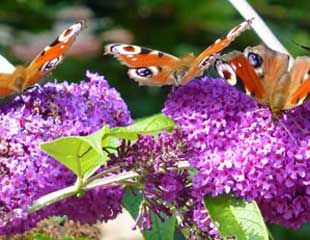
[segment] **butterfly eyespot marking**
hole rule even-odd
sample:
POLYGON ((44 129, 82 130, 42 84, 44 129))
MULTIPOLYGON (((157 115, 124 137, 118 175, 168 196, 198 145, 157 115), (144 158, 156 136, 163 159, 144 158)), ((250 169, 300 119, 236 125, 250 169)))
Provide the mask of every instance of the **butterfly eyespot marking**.
POLYGON ((264 60, 263 59, 259 54, 252 52, 247 52, 249 53, 245 53, 245 55, 251 65, 254 69, 257 75, 262 78, 264 77, 264 71, 263 64, 264 60))
POLYGON ((128 52, 134 52, 135 50, 136 49, 132 46, 124 46, 123 49, 128 52))
POLYGON ((229 64, 223 60, 217 59, 214 64, 216 70, 220 76, 222 78, 226 79, 229 84, 233 86, 235 86, 237 83, 237 77, 233 67, 234 67, 233 65, 229 64))
POLYGON ((152 71, 150 68, 146 68, 142 67, 143 68, 137 68, 136 70, 136 74, 142 77, 151 78, 153 76, 152 71))
POLYGON ((61 61, 62 60, 62 56, 60 56, 58 57, 53 59, 49 61, 44 63, 39 70, 41 72, 46 72, 51 70, 57 66, 61 61))
POLYGON ((260 68, 262 66, 263 62, 263 60, 261 56, 255 53, 251 52, 249 52, 247 57, 251 65, 255 68, 260 68))
POLYGON ((105 51, 108 51, 112 53, 119 53, 118 49, 119 45, 117 44, 113 44, 115 45, 107 45, 107 50, 105 51))
POLYGON ((69 29, 68 30, 64 32, 63 36, 66 37, 70 36, 70 32, 71 34, 73 30, 71 28, 69 29))
POLYGON ((145 79, 149 79, 157 75, 161 70, 161 68, 153 66, 149 66, 151 67, 147 67, 133 68, 128 70, 128 73, 131 78, 145 80, 145 79))
POLYGON ((233 39, 237 37, 240 33, 250 28, 251 24, 253 20, 253 19, 254 18, 250 19, 242 23, 235 27, 231 30, 229 32, 227 35, 227 39, 233 39))
POLYGON ((115 44, 110 47, 110 51, 113 53, 119 54, 122 55, 127 55, 144 54, 148 54, 152 51, 146 48, 136 46, 132 45, 125 45, 115 44))
POLYGON ((73 35, 77 34, 81 31, 83 27, 83 23, 81 22, 74 24, 62 33, 51 45, 52 46, 56 44, 58 40, 58 42, 67 42, 73 35))

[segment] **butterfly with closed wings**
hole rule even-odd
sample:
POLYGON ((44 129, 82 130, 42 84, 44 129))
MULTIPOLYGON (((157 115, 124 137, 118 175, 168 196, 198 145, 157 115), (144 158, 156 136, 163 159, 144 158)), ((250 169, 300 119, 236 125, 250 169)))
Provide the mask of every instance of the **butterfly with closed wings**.
POLYGON ((0 99, 16 93, 21 94, 28 88, 36 84, 49 73, 62 61, 64 53, 69 49, 79 33, 86 27, 86 21, 81 21, 75 24, 74 24, 69 27, 60 35, 48 46, 44 48, 42 52, 27 66, 17 66, 16 68, 12 65, 5 59, 1 56, 0 81, 0 99))
POLYGON ((206 49, 196 58, 192 53, 179 58, 163 52, 138 46, 119 43, 113 43, 105 46, 105 54, 110 54, 114 56, 123 64, 129 67, 128 73, 129 77, 135 80, 141 85, 161 86, 162 85, 184 85, 196 77, 203 74, 204 70, 208 68, 214 58, 215 55, 228 46, 229 46, 232 41, 244 31, 250 28, 253 19, 250 19, 243 22, 232 29, 224 38, 216 40, 213 44, 206 49))
POLYGON ((225 79, 229 84, 237 87, 244 93, 253 97, 261 104, 268 106, 271 110, 273 119, 278 121, 282 111, 293 108, 304 103, 310 99, 310 57, 304 56, 300 56, 296 58, 291 68, 289 70, 289 55, 275 51, 263 45, 258 46, 246 48, 243 53, 236 51, 226 55, 223 55, 221 59, 216 59, 214 63, 215 68, 221 77, 225 79))

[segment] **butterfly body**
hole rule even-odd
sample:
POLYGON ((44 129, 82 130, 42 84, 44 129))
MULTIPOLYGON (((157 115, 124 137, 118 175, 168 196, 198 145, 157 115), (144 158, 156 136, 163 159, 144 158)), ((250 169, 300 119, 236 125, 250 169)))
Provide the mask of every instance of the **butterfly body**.
POLYGON ((188 54, 179 58, 179 60, 171 64, 167 70, 167 71, 172 72, 169 74, 171 74, 170 78, 174 78, 175 84, 178 85, 182 83, 184 84, 183 81, 182 81, 190 69, 191 67, 192 62, 196 59, 195 58, 194 54, 190 53, 191 54, 188 54))
MULTIPOLYGON (((79 33, 86 27, 86 23, 82 21, 72 25, 68 28, 52 42, 49 46, 45 47, 43 51, 27 66, 20 65, 16 67, 8 65, 9 66, 5 68, 1 68, 0 75, 0 98, 6 97, 16 93, 21 94, 28 88, 37 83, 55 68, 62 61, 64 53, 69 49, 79 33)), ((3 63, 7 64, 6 62, 3 63)))
POLYGON ((229 84, 237 87, 246 94, 252 96, 260 103, 269 107, 272 113, 273 119, 279 119, 281 112, 295 107, 310 99, 310 57, 297 57, 294 62, 293 66, 289 69, 289 55, 275 51, 263 45, 258 46, 246 48, 243 53, 236 51, 223 56, 223 58, 215 60, 215 67, 220 76, 226 79, 229 84))
POLYGON ((142 47, 135 45, 131 45, 119 43, 113 43, 105 46, 105 54, 110 54, 114 56, 123 64, 129 67, 128 73, 129 77, 135 80, 141 85, 151 85, 155 86, 168 85, 182 85, 186 84, 194 78, 202 74, 209 66, 214 58, 214 56, 231 43, 238 36, 244 31, 250 28, 252 18, 234 27, 223 39, 219 39, 206 49, 202 53, 196 57, 192 54, 188 54, 180 58, 174 56, 163 52, 142 47))

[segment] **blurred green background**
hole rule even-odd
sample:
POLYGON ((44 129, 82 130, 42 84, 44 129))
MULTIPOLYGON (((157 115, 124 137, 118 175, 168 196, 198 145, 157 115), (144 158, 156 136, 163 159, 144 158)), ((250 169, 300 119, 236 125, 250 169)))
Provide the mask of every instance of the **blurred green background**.
MULTIPOLYGON (((179 56, 192 52, 198 54, 219 37, 223 36, 234 26, 244 20, 227 0, 207 0, 203 1, 193 0, 97 0, 88 1, 50 0, 2 0, 0 4, 0 50, 2 55, 15 64, 27 64, 45 46, 55 39, 67 26, 80 19, 89 18, 89 28, 80 34, 77 42, 73 45, 71 53, 47 80, 52 81, 56 79, 61 82, 65 80, 75 82, 85 79, 85 73, 87 69, 98 72, 104 75, 111 85, 117 89, 128 104, 134 118, 148 115, 160 111, 171 87, 139 87, 137 83, 127 78, 127 68, 121 65, 111 56, 103 56, 103 45, 110 42, 123 42, 132 43, 160 50, 179 56)), ((257 10, 275 34, 283 43, 293 56, 310 54, 303 49, 295 45, 294 42, 310 46, 310 1, 272 0, 249 0, 250 4, 257 10)), ((310 239, 310 224, 297 231, 287 230, 281 227, 271 226, 271 231, 275 239, 310 239)), ((223 52, 228 52, 234 49, 241 50, 249 45, 255 45, 261 42, 252 30, 243 34, 228 48, 223 52)))

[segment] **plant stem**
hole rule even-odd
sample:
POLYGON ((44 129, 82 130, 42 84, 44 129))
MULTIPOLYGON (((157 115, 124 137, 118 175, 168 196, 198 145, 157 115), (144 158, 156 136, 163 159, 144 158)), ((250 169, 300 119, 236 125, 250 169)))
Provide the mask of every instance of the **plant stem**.
MULTIPOLYGON (((33 204, 29 208, 27 212, 32 213, 48 206, 54 203, 69 197, 76 195, 79 190, 86 191, 90 190, 97 187, 104 187, 114 185, 116 184, 123 185, 127 182, 128 179, 132 179, 140 176, 135 171, 122 172, 116 175, 109 176, 102 178, 97 177, 102 177, 107 174, 115 171, 120 169, 118 166, 106 170, 94 177, 89 181, 83 184, 85 186, 79 186, 80 182, 78 179, 75 185, 53 192, 42 197, 33 202, 33 204)), ((189 162, 185 161, 180 161, 175 169, 170 170, 182 170, 190 168, 189 162)))
POLYGON ((88 184, 82 189, 86 191, 89 190, 90 190, 96 187, 103 187, 107 185, 118 183, 128 179, 131 179, 139 176, 139 174, 133 171, 128 171, 130 172, 124 172, 117 175, 110 176, 100 179, 95 180, 88 184))
POLYGON ((86 184, 89 184, 90 182, 95 181, 95 180, 100 178, 110 173, 116 172, 120 170, 120 167, 118 166, 110 168, 109 168, 101 172, 94 176, 89 178, 86 182, 86 184))
POLYGON ((32 213, 50 205, 54 203, 64 199, 72 196, 75 195, 77 191, 76 186, 77 185, 73 185, 73 186, 68 187, 51 193, 43 196, 33 202, 33 204, 28 208, 28 212, 31 213, 32 213))

